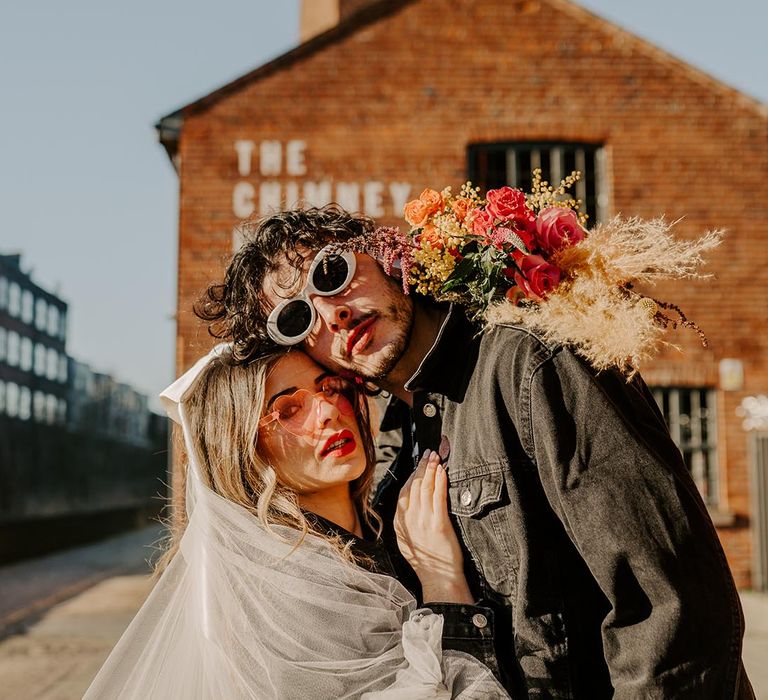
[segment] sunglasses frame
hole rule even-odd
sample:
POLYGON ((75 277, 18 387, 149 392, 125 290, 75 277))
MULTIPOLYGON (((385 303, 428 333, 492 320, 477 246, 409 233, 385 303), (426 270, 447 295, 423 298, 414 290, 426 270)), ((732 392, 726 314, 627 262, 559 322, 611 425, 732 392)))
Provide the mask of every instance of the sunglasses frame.
MULTIPOLYGON (((354 399, 348 396, 342 391, 338 391, 333 399, 327 396, 325 388, 319 391, 314 393, 307 389, 298 389, 287 397, 292 399, 298 394, 306 393, 313 405, 310 411, 316 410, 319 402, 324 401, 338 408, 338 403, 341 398, 345 398, 349 401, 353 412, 349 415, 354 415, 355 411, 354 404, 354 399)), ((260 431, 276 422, 287 432, 297 437, 307 436, 313 434, 303 431, 299 434, 283 423, 279 416, 279 409, 274 409, 265 415, 259 420, 258 427, 260 431)), ((355 391, 355 386, 350 383, 350 388, 355 391)), ((343 410, 339 409, 341 413, 345 413, 343 410)))
POLYGON ((328 250, 334 245, 332 244, 318 251, 309 269, 304 287, 297 295, 282 301, 271 311, 267 319, 267 333, 274 342, 283 346, 295 345, 303 341, 313 329, 317 318, 317 312, 309 297, 314 295, 321 296, 333 296, 340 293, 352 282, 356 269, 356 258, 354 252, 350 251, 332 252, 346 261, 348 269, 347 275, 342 285, 332 290, 322 291, 316 288, 312 282, 314 274, 318 266, 322 264, 328 250), (278 322, 281 311, 288 305, 297 301, 304 301, 310 309, 310 318, 307 329, 296 336, 287 336, 279 331, 278 322))

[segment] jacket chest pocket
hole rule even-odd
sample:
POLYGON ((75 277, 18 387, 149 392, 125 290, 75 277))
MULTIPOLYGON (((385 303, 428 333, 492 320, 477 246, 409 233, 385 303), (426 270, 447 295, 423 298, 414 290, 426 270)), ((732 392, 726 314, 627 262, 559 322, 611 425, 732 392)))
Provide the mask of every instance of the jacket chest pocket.
POLYGON ((507 595, 512 593, 517 561, 513 546, 514 536, 510 510, 510 503, 506 489, 503 463, 465 469, 454 475, 449 471, 449 497, 451 513, 456 517, 464 543, 471 555, 477 568, 494 589, 507 595))

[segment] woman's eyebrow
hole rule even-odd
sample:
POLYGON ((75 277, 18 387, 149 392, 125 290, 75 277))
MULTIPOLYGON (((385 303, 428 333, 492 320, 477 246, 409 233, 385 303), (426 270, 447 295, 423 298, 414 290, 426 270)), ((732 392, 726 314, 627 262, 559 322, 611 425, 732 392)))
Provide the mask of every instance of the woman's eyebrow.
MULTIPOLYGON (((285 389, 278 392, 271 397, 267 403, 267 410, 272 404, 279 396, 291 393, 297 391, 297 387, 293 386, 285 389)), ((335 376, 332 372, 325 371, 314 379, 314 383, 318 384, 324 380, 325 378, 335 376)))
POLYGON ((289 387, 275 394, 268 400, 267 405, 267 409, 269 409, 275 400, 282 395, 288 394, 297 391, 297 387, 289 387))

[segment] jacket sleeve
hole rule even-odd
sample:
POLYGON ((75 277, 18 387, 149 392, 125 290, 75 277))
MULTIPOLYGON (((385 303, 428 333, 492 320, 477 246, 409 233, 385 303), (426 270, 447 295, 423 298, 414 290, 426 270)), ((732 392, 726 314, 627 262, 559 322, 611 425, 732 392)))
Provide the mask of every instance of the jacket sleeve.
POLYGON ((530 404, 520 436, 535 463, 547 498, 612 607, 602 624, 603 648, 617 698, 732 698, 739 681, 743 619, 736 591, 722 548, 702 500, 647 388, 638 375, 629 383, 617 371, 596 374, 570 351, 560 350, 530 373, 530 404))
POLYGON ((496 655, 494 633, 494 617, 491 609, 482 605, 472 605, 453 603, 425 602, 424 606, 443 616, 444 622, 442 640, 444 650, 454 650, 464 652, 473 656, 487 666, 497 678, 500 678, 499 667, 496 655))

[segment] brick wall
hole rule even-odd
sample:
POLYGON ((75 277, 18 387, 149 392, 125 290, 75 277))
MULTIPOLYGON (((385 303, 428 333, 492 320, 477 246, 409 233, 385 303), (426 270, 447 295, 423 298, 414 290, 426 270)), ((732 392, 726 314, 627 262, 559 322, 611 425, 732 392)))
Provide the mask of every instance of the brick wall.
MULTIPOLYGON (((678 332, 671 338, 684 352, 670 350, 643 371, 648 383, 718 385, 718 360, 729 356, 742 359, 745 369, 744 391, 718 392, 720 505, 733 522, 719 529, 739 586, 750 586, 750 549, 747 438, 734 411, 744 396, 768 391, 768 249, 766 245, 768 148, 765 112, 757 103, 564 0, 423 0, 397 4, 397 10, 316 50, 284 64, 199 109, 193 106, 186 114, 179 146, 181 179, 177 369, 188 368, 211 342, 189 309, 208 283, 219 278, 231 250, 234 216, 232 206, 233 187, 242 180, 257 188, 263 179, 257 171, 241 177, 234 142, 243 139, 305 142, 303 180, 410 182, 413 197, 425 186, 460 185, 466 176, 466 150, 469 143, 541 139, 598 142, 607 148, 612 213, 683 218, 676 229, 683 238, 717 226, 729 229, 726 243, 712 258, 713 279, 656 289, 656 297, 673 299, 706 330, 711 346, 704 350, 693 332, 678 332)), ((385 195, 383 223, 399 224, 385 195)), ((283 175, 269 178, 286 186, 298 178, 283 175)))

